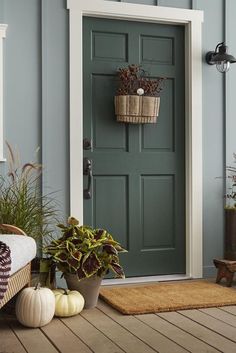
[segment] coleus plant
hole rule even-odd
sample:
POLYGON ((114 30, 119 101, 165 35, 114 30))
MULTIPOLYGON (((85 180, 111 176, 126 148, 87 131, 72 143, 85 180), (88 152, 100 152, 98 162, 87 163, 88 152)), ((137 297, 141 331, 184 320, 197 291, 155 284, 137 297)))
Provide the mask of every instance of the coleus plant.
POLYGON ((56 265, 58 269, 64 273, 70 273, 77 274, 79 279, 88 278, 94 275, 102 277, 111 270, 115 273, 115 277, 124 278, 124 273, 123 269, 119 263, 119 259, 118 254, 125 251, 118 242, 114 240, 112 236, 104 229, 93 229, 92 227, 83 225, 79 226, 79 221, 73 217, 69 217, 67 226, 60 224, 57 226, 61 229, 62 235, 59 239, 52 240, 50 244, 45 246, 43 250, 45 254, 49 255, 53 265, 56 265))

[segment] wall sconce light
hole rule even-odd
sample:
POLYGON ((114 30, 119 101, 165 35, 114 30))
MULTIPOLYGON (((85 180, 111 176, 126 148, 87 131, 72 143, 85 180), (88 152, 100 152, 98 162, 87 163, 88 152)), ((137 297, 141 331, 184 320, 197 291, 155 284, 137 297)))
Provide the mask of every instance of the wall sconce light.
POLYGON ((206 55, 206 62, 210 65, 216 65, 217 70, 222 73, 226 72, 228 71, 230 67, 230 63, 236 63, 236 58, 233 56, 227 53, 227 51, 228 47, 226 46, 224 42, 217 44, 215 51, 209 51, 206 55))

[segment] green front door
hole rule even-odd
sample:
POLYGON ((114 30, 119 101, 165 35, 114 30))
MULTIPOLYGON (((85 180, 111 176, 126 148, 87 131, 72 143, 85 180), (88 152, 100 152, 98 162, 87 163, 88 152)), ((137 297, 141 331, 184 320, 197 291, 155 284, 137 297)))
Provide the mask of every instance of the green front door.
MULTIPOLYGON (((84 17, 83 29, 84 51, 83 55, 84 115, 84 137, 91 141, 91 149, 84 149, 84 157, 90 158, 92 165, 91 199, 84 199, 84 223, 107 229, 129 251, 120 257, 127 277, 139 276, 175 274, 185 273, 185 149, 184 52, 184 28, 180 26, 101 19, 84 17), (133 125, 116 122, 114 111, 114 98, 116 87, 116 72, 119 67, 127 66, 129 64, 141 64, 151 77, 166 77, 165 87, 161 95, 159 118, 156 124, 133 125)), ((84 176, 84 188, 87 188, 88 176, 84 176)))

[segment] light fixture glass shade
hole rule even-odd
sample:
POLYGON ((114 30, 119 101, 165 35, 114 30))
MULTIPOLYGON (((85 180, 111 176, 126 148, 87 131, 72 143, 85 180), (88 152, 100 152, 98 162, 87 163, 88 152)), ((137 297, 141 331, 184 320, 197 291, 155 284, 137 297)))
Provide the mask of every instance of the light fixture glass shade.
POLYGON ((227 72, 229 70, 230 66, 230 62, 228 61, 220 61, 222 62, 217 62, 216 65, 217 70, 222 73, 227 72))

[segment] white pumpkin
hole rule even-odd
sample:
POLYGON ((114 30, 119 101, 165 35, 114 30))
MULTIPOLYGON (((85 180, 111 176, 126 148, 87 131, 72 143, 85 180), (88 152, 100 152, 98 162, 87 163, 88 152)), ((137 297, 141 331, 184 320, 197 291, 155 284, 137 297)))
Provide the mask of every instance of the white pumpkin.
POLYGON ((82 311, 84 307, 84 303, 85 303, 83 296, 77 291, 73 290, 72 291, 64 289, 54 289, 53 292, 55 296, 55 316, 63 317, 67 317, 76 315, 82 311))
POLYGON ((43 326, 49 323, 52 319, 54 315, 55 309, 55 298, 53 293, 50 289, 42 287, 37 283, 36 287, 29 287, 22 290, 18 296, 16 303, 16 316, 20 323, 25 326, 34 328, 43 326))

